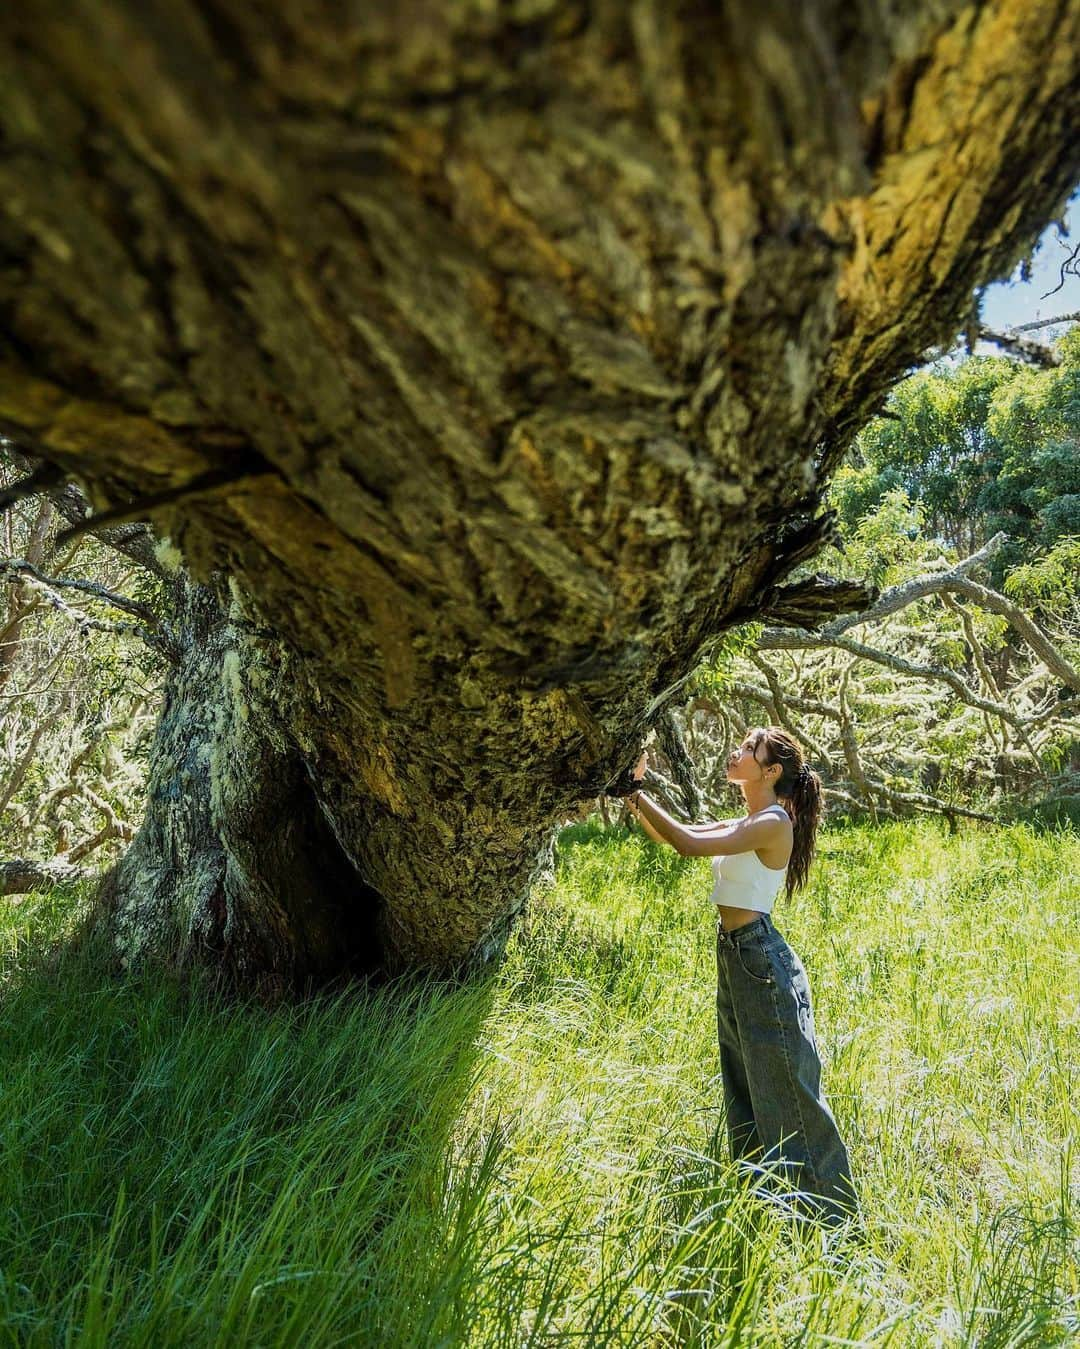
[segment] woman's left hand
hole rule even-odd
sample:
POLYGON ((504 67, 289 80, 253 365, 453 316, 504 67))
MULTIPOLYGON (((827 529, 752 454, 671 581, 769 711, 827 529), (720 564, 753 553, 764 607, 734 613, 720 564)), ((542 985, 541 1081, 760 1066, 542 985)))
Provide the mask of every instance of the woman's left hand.
POLYGON ((644 750, 637 763, 633 772, 633 778, 638 781, 643 780, 648 766, 648 752, 644 750))

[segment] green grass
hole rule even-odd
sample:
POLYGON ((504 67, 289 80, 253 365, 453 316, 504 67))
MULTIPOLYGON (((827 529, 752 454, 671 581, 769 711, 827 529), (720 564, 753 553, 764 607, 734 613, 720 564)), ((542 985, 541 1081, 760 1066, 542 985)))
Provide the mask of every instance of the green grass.
POLYGON ((449 1345, 1054 1345, 1080 1339, 1080 843, 1074 831, 969 828, 952 838, 936 821, 825 833, 809 891, 775 916, 809 970, 828 1094, 849 1145, 866 1216, 861 1244, 797 1228, 738 1189, 723 1150, 714 1031, 714 956, 708 866, 616 832, 578 826, 561 837, 558 887, 535 903, 500 970, 465 990, 425 985, 341 994, 289 1009, 226 1006, 210 994, 144 976, 111 982, 82 954, 47 969, 34 955, 74 917, 56 895, 5 906, 0 922, 0 1328, 10 1344, 449 1345))

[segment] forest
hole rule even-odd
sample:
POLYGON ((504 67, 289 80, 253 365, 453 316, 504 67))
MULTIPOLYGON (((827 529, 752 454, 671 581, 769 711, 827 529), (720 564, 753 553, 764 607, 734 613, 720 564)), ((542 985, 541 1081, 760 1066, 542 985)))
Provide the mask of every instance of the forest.
POLYGON ((1080 1334, 1080 250, 1069 232, 1080 200, 1080 0, 916 0, 908 5, 580 0, 252 6, 243 0, 36 0, 0 16, 0 1330, 11 1345, 493 1346, 1066 1346, 1080 1334))

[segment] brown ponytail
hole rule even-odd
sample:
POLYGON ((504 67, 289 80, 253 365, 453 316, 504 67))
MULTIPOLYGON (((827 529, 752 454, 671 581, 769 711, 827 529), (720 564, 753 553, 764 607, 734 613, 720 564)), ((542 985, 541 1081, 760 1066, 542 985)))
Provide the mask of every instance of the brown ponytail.
POLYGON ((761 743, 766 745, 767 763, 780 763, 782 771, 773 788, 793 820, 793 847, 786 874, 786 893, 789 898, 806 884, 816 847, 817 831, 824 813, 824 805, 821 778, 805 761, 801 747, 787 731, 780 727, 770 726, 752 732, 754 754, 761 743))

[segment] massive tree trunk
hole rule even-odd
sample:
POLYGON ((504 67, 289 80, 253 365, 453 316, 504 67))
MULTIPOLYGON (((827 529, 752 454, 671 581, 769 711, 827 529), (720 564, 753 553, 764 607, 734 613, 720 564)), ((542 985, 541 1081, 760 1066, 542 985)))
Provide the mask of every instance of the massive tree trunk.
POLYGON ((716 633, 777 601, 779 583, 820 537, 819 498, 849 439, 926 347, 949 340, 969 310, 973 289, 1012 265, 1078 177, 1079 0, 928 0, 897 7, 818 0, 461 4, 246 7, 240 0, 45 0, 5 15, 0 65, 0 305, 3 313, 0 418, 20 446, 73 474, 105 517, 154 518, 201 583, 183 601, 199 637, 178 666, 160 736, 145 828, 110 884, 108 912, 128 953, 207 951, 233 971, 293 979, 363 964, 448 966, 495 949, 541 864, 551 822, 630 759, 646 726, 716 633))

